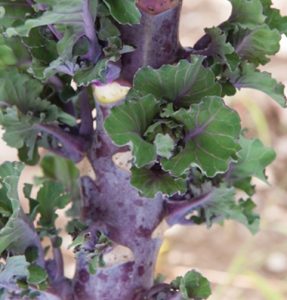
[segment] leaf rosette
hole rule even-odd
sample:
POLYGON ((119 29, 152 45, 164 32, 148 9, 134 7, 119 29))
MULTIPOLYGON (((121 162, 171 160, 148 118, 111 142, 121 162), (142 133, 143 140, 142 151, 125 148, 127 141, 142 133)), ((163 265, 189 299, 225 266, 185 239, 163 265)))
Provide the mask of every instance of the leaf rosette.
POLYGON ((135 77, 133 87, 128 96, 126 102, 114 108, 105 123, 105 128, 112 139, 118 146, 131 145, 135 166, 132 170, 132 184, 143 194, 150 197, 154 196, 157 190, 165 194, 170 195, 187 190, 185 181, 191 168, 197 166, 203 174, 209 177, 213 177, 220 173, 226 172, 230 163, 237 160, 237 153, 240 149, 238 142, 241 129, 240 120, 236 112, 226 106, 220 97, 221 89, 213 73, 202 66, 203 57, 196 57, 190 62, 183 60, 173 66, 164 66, 157 70, 147 67, 140 70, 135 77))

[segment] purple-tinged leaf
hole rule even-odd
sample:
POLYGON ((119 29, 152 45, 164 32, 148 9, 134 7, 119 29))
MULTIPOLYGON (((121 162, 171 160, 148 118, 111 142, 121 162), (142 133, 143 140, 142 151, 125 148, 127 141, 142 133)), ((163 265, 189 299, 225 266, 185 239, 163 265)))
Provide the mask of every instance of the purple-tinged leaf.
POLYGON ((261 72, 255 68, 252 64, 243 64, 242 68, 237 70, 233 72, 228 72, 227 75, 229 77, 230 81, 237 89, 246 88, 256 89, 265 93, 275 100, 277 103, 283 107, 286 107, 286 97, 284 93, 284 88, 285 88, 283 84, 279 83, 274 79, 272 78, 270 73, 265 72, 261 72))
POLYGON ((142 94, 151 94, 157 98, 172 102, 177 106, 189 107, 193 103, 199 102, 203 96, 221 96, 221 86, 215 81, 215 77, 212 71, 204 68, 202 65, 203 57, 197 56, 192 58, 192 61, 182 60, 176 65, 165 65, 157 70, 147 67, 140 69, 136 74, 134 80, 133 88, 131 91, 131 96, 133 92, 139 92, 142 94))
POLYGON ((172 195, 178 193, 185 192, 187 187, 186 182, 183 178, 176 178, 172 176, 168 173, 161 170, 143 168, 137 169, 139 168, 132 168, 131 184, 140 191, 140 193, 149 198, 154 198, 157 193, 161 193, 165 195, 172 195))
POLYGON ((209 177, 213 177, 217 174, 224 173, 228 168, 230 162, 235 161, 237 157, 237 153, 240 149, 238 142, 239 135, 241 130, 239 117, 237 113, 226 106, 221 98, 217 97, 206 97, 198 104, 191 105, 190 110, 181 109, 173 114, 172 118, 179 122, 184 124, 186 133, 185 140, 185 148, 175 156, 168 160, 162 160, 162 164, 164 169, 169 171, 173 174, 179 176, 189 170, 191 166, 198 166, 204 174, 209 177))
POLYGON ((279 32, 275 29, 271 30, 267 25, 263 25, 253 30, 238 30, 238 32, 234 34, 233 39, 233 45, 237 53, 241 58, 246 60, 257 65, 261 64, 263 65, 270 61, 269 60, 268 56, 276 54, 280 48, 280 44, 281 36, 279 32))
POLYGON ((227 24, 229 23, 233 23, 237 25, 239 25, 246 28, 253 28, 259 25, 263 24, 266 18, 263 13, 263 9, 262 4, 260 0, 228 0, 231 2, 232 6, 232 13, 229 19, 227 24))

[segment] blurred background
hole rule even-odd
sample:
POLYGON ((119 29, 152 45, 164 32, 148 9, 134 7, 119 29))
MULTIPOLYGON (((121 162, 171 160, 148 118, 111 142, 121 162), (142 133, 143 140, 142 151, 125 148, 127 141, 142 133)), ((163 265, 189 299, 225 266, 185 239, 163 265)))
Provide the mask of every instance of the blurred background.
MULTIPOLYGON (((274 147, 277 153, 277 159, 267 170, 270 186, 256 180, 258 191, 254 198, 261 216, 261 230, 257 235, 253 236, 242 226, 232 222, 226 222, 224 227, 215 226, 211 229, 207 229, 203 226, 187 227, 175 226, 167 231, 157 267, 157 273, 161 273, 169 281, 193 268, 198 270, 209 279, 213 286, 213 294, 210 300, 287 300, 287 151, 287 111, 282 109, 268 97, 261 93, 250 90, 243 90, 234 97, 228 100, 241 116, 243 127, 249 128, 247 133, 249 137, 259 137, 265 145, 274 147)), ((192 46, 203 33, 204 27, 210 27, 219 24, 228 18, 232 7, 227 0, 184 0, 180 33, 183 46, 192 46)), ((264 69, 272 73, 275 78, 287 85, 287 39, 283 37, 281 51, 264 69)), ((64 240, 63 245, 66 264, 66 274, 72 277, 74 268, 73 253, 67 250, 67 246, 72 242, 69 236, 63 236, 64 240)), ((0 140, 0 149, 1 153, 0 162, 17 159, 16 151, 8 147, 0 140)), ((39 174, 39 169, 35 167, 27 167, 21 181, 33 182, 33 177, 39 174)), ((273 0, 274 6, 281 9, 283 14, 287 15, 287 0, 273 0)), ((62 228, 66 222, 62 212, 59 222, 62 228)))

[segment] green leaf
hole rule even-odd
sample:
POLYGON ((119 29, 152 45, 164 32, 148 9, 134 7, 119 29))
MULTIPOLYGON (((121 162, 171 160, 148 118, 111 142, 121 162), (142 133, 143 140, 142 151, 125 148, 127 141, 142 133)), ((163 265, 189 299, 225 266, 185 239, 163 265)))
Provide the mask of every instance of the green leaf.
POLYGON ((98 34, 100 39, 105 41, 109 41, 107 40, 112 37, 116 37, 120 36, 120 32, 119 30, 112 22, 109 18, 103 17, 104 18, 100 18, 100 29, 98 34))
POLYGON ((131 184, 135 187, 146 197, 150 198, 154 198, 157 193, 160 192, 166 195, 172 195, 178 193, 185 192, 187 188, 185 179, 180 178, 176 178, 172 176, 168 173, 161 170, 150 169, 144 168, 139 169, 137 168, 132 168, 131 184))
POLYGON ((237 66, 237 62, 235 65, 232 59, 230 59, 234 57, 230 54, 233 54, 235 50, 232 45, 228 42, 227 41, 227 34, 219 28, 217 27, 212 27, 214 28, 205 29, 206 34, 210 37, 210 43, 209 43, 207 48, 203 50, 202 54, 204 55, 211 56, 217 61, 221 63, 227 64, 230 69, 232 70, 237 66))
POLYGON ((28 267, 29 274, 27 280, 28 283, 32 285, 38 285, 44 282, 48 279, 48 275, 46 271, 38 265, 33 264, 28 267))
POLYGON ((234 40, 233 44, 236 51, 241 58, 246 60, 257 65, 262 64, 266 64, 269 60, 268 56, 276 54, 280 48, 280 44, 281 36, 277 29, 271 30, 267 25, 263 25, 253 30, 240 30, 233 35, 234 40))
POLYGON ((263 8, 260 0, 228 0, 231 2, 232 6, 232 13, 228 21, 242 26, 242 27, 253 28, 259 25, 263 24, 266 18, 263 13, 263 8))
POLYGON ((28 247, 25 251, 25 257, 27 261, 27 262, 32 263, 34 263, 38 258, 38 249, 39 248, 31 246, 33 247, 28 247))
MULTIPOLYGON (((167 116, 167 114, 166 110, 160 112, 161 117, 165 118, 169 118, 169 119, 161 119, 149 126, 144 134, 147 140, 153 142, 157 136, 158 134, 165 135, 169 135, 173 140, 175 145, 175 141, 178 141, 182 136, 182 131, 183 125, 178 123, 167 116)), ((172 113, 174 112, 173 110, 172 113)))
POLYGON ((242 222, 241 223, 246 226, 250 231, 252 234, 256 234, 259 230, 260 222, 260 218, 258 214, 254 213, 254 209, 256 208, 256 204, 250 199, 245 200, 241 199, 239 202, 239 208, 244 216, 245 216, 246 221, 242 222))
POLYGON ((175 148, 175 143, 173 139, 171 138, 169 134, 157 134, 155 139, 154 142, 154 143, 156 147, 156 153, 162 157, 169 159, 172 156, 174 148, 175 148))
POLYGON ((228 73, 227 75, 232 83, 237 89, 246 88, 256 89, 261 91, 265 93, 275 100, 279 104, 283 107, 286 107, 286 98, 284 94, 284 88, 285 88, 283 84, 279 83, 274 79, 273 79, 269 73, 265 72, 261 72, 255 68, 252 64, 243 64, 241 70, 238 69, 237 71, 228 73))
POLYGON ((238 141, 240 130, 240 119, 236 112, 226 106, 221 98, 217 97, 206 97, 198 104, 191 105, 190 110, 181 109, 172 115, 175 120, 184 124, 186 132, 185 143, 184 149, 171 159, 162 161, 163 168, 172 172, 172 174, 179 176, 186 172, 192 166, 198 166, 207 177, 212 177, 220 173, 224 173, 228 168, 230 162, 235 160, 240 147, 238 141))
POLYGON ((21 39, 22 43, 22 47, 24 45, 29 51, 34 60, 36 59, 43 64, 43 65, 48 66, 50 62, 56 59, 58 55, 57 50, 57 46, 56 41, 49 39, 44 35, 43 28, 34 28, 36 29, 32 29, 28 37, 22 38, 21 39))
POLYGON ((112 109, 111 113, 105 122, 105 128, 114 143, 119 146, 123 146, 129 144, 131 145, 136 166, 141 167, 155 160, 156 156, 156 148, 153 144, 149 143, 143 139, 143 135, 155 117, 159 112, 159 104, 153 96, 148 95, 136 101, 124 102, 123 104, 112 109))
POLYGON ((27 75, 18 73, 16 69, 14 69, 9 71, 7 70, 0 72, 1 79, 0 86, 0 103, 14 105, 18 107, 21 112, 26 113, 31 110, 39 113, 46 110, 51 105, 45 101, 39 101, 39 96, 43 88, 41 82, 34 79, 27 75))
POLYGON ((52 181, 45 181, 39 191, 37 195, 37 200, 39 203, 38 210, 41 216, 40 220, 40 224, 45 227, 53 227, 57 214, 54 212, 58 209, 63 209, 68 203, 69 197, 65 191, 63 186, 61 183, 52 181))
POLYGON ((14 35, 28 36, 30 32, 33 28, 53 24, 66 24, 73 25, 76 31, 81 31, 84 26, 85 26, 83 16, 83 2, 80 0, 63 0, 59 1, 53 0, 39 0, 35 2, 47 5, 47 10, 39 16, 35 18, 31 18, 26 20, 24 24, 20 26, 12 28, 12 27, 8 28, 6 32, 10 37, 14 35))
POLYGON ((28 4, 26 0, 13 0, 15 1, 7 0, 2 0, 0 4, 0 26, 9 27, 22 24, 24 22, 25 18, 31 16, 34 12, 30 5, 28 4))
POLYGON ((192 62, 191 63, 186 60, 182 60, 176 65, 165 65, 156 70, 149 67, 144 67, 137 72, 134 79, 134 83, 132 91, 136 90, 144 94, 152 94, 157 98, 166 100, 174 103, 178 106, 189 107, 191 103, 199 102, 202 97, 211 95, 220 96, 221 94, 221 86, 215 81, 215 77, 212 71, 202 66, 203 57, 193 57, 192 62))
POLYGON ((104 2, 107 6, 112 16, 118 23, 123 24, 130 24, 128 25, 135 24, 139 24, 140 22, 141 15, 136 5, 135 0, 123 0, 119 1, 109 0, 103 0, 104 2))
POLYGON ((0 84, 0 104, 4 106, 7 105, 12 106, 16 106, 19 111, 23 114, 27 114, 32 118, 37 118, 43 122, 52 122, 58 120, 64 121, 68 125, 73 126, 76 124, 76 120, 69 115, 65 114, 60 108, 52 104, 48 101, 39 97, 43 89, 43 84, 39 81, 34 79, 26 74, 19 73, 17 69, 12 69, 10 70, 1 71, 0 75, 1 79, 0 84))
POLYGON ((2 112, 0 109, 0 125, 2 125, 5 130, 3 138, 9 146, 19 149, 20 158, 22 158, 26 161, 32 161, 37 157, 38 137, 39 129, 37 129, 37 125, 43 123, 54 123, 61 122, 73 127, 76 123, 75 118, 68 114, 63 112, 60 108, 46 100, 40 98, 43 88, 43 86, 41 82, 32 78, 26 74, 19 73, 17 69, 12 69, 0 73, 0 105, 2 112))
POLYGON ((21 256, 16 256, 8 257, 6 263, 4 267, 5 268, 1 270, 0 275, 0 282, 2 285, 6 283, 16 283, 17 279, 22 278, 28 276, 28 268, 29 264, 26 260, 24 255, 19 255, 21 256))
POLYGON ((86 241, 85 234, 81 233, 73 240, 73 241, 68 247, 68 249, 81 247, 84 243, 86 241))
POLYGON ((276 29, 281 33, 287 35, 287 16, 282 17, 279 10, 270 6, 272 6, 272 1, 270 0, 261 0, 263 7, 264 14, 267 18, 265 22, 271 29, 276 29))
POLYGON ((235 181, 231 176, 231 178, 226 181, 230 183, 235 186, 234 187, 243 191, 249 196, 250 196, 254 195, 255 191, 255 185, 252 184, 252 177, 248 177, 241 179, 235 177, 235 181))
POLYGON ((26 217, 20 205, 20 203, 17 190, 18 190, 18 183, 20 175, 24 167, 24 164, 15 162, 15 163, 6 162, 0 165, 0 182, 2 186, 0 192, 0 196, 5 195, 1 200, 6 202, 6 206, 11 208, 10 214, 8 219, 5 218, 6 222, 0 222, 5 224, 0 229, 0 254, 7 249, 14 254, 23 254, 27 247, 35 245, 35 239, 37 242, 37 235, 33 228, 26 217))
POLYGON ((40 164, 41 167, 45 177, 60 182, 70 190, 71 189, 76 185, 77 185, 77 181, 79 177, 79 171, 75 165, 72 161, 55 155, 50 154, 45 156, 42 160, 40 164))
POLYGON ((265 169, 276 157, 275 151, 273 149, 265 147, 260 140, 256 139, 251 140, 241 137, 240 142, 241 149, 238 154, 239 160, 235 165, 232 174, 232 176, 238 179, 243 179, 247 177, 251 177, 254 176, 264 181, 266 181, 265 169))
POLYGON ((63 158, 59 156, 50 154, 44 157, 41 162, 40 165, 42 169, 43 173, 43 177, 37 178, 37 182, 43 183, 48 179, 59 182, 62 184, 65 190, 69 195, 70 200, 72 204, 71 208, 65 213, 69 216, 74 215, 78 216, 80 212, 80 204, 78 200, 81 198, 80 192, 79 171, 73 161, 63 158))
POLYGON ((5 40, 0 36, 0 69, 7 66, 11 65, 15 65, 16 61, 17 61, 14 53, 12 49, 7 45, 5 40))
MULTIPOLYGON (((21 161, 28 165, 29 165, 33 166, 37 164, 40 158, 37 147, 29 148, 28 146, 24 145, 22 148, 18 149, 18 156, 20 160, 21 161)), ((7 139, 7 134, 6 137, 7 139)))
MULTIPOLYGON (((29 116, 19 116, 16 107, 7 108, 4 115, 0 110, 0 124, 4 127, 5 131, 3 135, 3 140, 10 146, 15 148, 20 149, 26 146, 30 148, 33 154, 36 146, 37 131, 33 127, 33 119, 29 116)), ((28 155, 28 158, 33 158, 30 156, 28 155)))
POLYGON ((105 82, 108 65, 108 60, 106 59, 102 59, 95 65, 91 67, 85 69, 81 69, 76 72, 74 78, 74 79, 78 86, 88 86, 91 82, 95 81, 99 81, 103 83, 105 82))
POLYGON ((259 228, 259 216, 255 213, 253 211, 256 206, 251 199, 241 200, 237 203, 235 199, 235 189, 226 187, 225 185, 222 185, 218 188, 216 188, 212 191, 210 196, 212 200, 204 206, 203 210, 204 220, 209 228, 214 223, 220 223, 225 220, 234 220, 244 225, 249 229, 251 233, 255 234, 259 228))
POLYGON ((200 300, 203 299, 207 299, 211 294, 211 288, 209 283, 208 280, 199 273, 198 272, 193 270, 194 271, 190 271, 180 280, 180 284, 179 288, 182 295, 185 300, 192 299, 196 299, 200 300))

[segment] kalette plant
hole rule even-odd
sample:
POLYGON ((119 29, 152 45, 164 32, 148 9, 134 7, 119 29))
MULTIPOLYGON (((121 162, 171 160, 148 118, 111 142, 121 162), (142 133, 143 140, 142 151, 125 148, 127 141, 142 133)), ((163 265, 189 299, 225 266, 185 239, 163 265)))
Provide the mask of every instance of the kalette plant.
POLYGON ((221 223, 227 219, 233 219, 248 227, 253 234, 258 230, 259 220, 252 197, 255 191, 252 181, 253 176, 266 182, 265 169, 275 158, 274 150, 265 147, 258 139, 245 138, 238 113, 229 106, 229 97, 244 88, 253 88, 265 93, 285 108, 284 87, 269 74, 260 70, 279 49, 280 36, 287 33, 287 17, 282 17, 269 0, 229 0, 232 7, 231 17, 218 26, 205 29, 205 35, 192 47, 183 49, 177 37, 182 0, 5 0, 0 2, 0 123, 4 131, 3 138, 8 145, 17 149, 20 162, 6 162, 0 166, 0 250, 3 261, 0 276, 0 299, 88 299, 107 300, 174 299, 207 299, 211 292, 207 278, 193 270, 169 283, 155 282, 154 269, 162 239, 156 232, 161 223, 193 225, 221 223), (66 231, 72 236, 76 267, 75 277, 71 279, 65 278, 61 247, 60 229, 56 224, 58 209, 68 207, 69 222, 66 231), (36 181, 37 187, 25 183, 23 193, 29 204, 29 211, 25 212, 20 204, 17 189, 20 175, 25 165, 35 165, 39 163, 44 175, 36 181), (124 99, 107 104, 92 94, 98 87, 116 81, 131 87, 124 99), (130 171, 115 164, 114 155, 128 151, 132 154, 130 171), (75 164, 84 159, 88 160, 96 176, 81 175, 75 164), (129 256, 115 262, 108 259, 112 253, 118 254, 124 250, 129 256), (44 148, 54 153, 44 157, 39 155, 39 148, 44 148))

